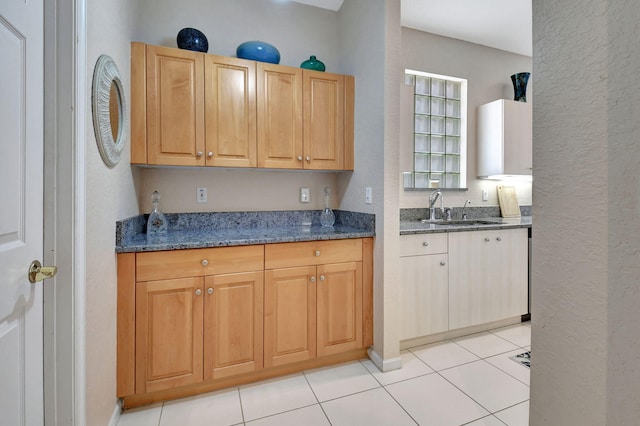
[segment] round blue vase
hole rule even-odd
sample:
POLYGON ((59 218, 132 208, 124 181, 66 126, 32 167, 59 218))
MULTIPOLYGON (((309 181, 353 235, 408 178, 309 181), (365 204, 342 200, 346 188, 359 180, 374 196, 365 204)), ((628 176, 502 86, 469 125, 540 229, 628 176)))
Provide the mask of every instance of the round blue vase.
POLYGON ((277 48, 268 43, 260 41, 248 41, 241 44, 237 47, 236 54, 238 58, 278 64, 280 61, 280 54, 277 48))
POLYGON ((177 44, 180 49, 190 50, 194 51, 203 52, 207 53, 208 49, 208 41, 205 35, 200 31, 196 29, 192 28, 184 28, 179 31, 177 38, 177 44))

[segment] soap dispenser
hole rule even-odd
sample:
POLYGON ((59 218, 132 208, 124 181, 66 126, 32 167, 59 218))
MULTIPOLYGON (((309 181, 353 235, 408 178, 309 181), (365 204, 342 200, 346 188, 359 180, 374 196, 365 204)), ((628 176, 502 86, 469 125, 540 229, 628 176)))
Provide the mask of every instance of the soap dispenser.
POLYGON ((167 231, 167 221, 164 214, 159 210, 158 205, 159 207, 160 194, 158 191, 154 191, 151 196, 152 203, 153 205, 153 209, 150 214, 147 223, 147 236, 157 236, 166 235, 167 231))
POLYGON ((329 187, 324 187, 325 197, 325 206, 320 216, 320 222, 323 227, 332 227, 335 222, 335 216, 333 212, 330 208, 330 195, 331 191, 329 187))

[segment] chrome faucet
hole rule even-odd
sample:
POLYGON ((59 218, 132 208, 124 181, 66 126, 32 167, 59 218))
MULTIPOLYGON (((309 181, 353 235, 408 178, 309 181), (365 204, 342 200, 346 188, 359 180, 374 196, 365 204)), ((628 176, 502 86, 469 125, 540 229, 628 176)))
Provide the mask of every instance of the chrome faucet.
POLYGON ((465 211, 467 204, 471 202, 471 201, 467 199, 464 204, 463 208, 462 209, 462 220, 467 220, 467 215, 465 211))
POLYGON ((441 191, 442 190, 438 189, 434 191, 429 195, 429 220, 432 221, 436 220, 436 215, 434 206, 439 196, 440 198, 441 204, 440 208, 442 216, 444 213, 444 205, 443 196, 441 191))

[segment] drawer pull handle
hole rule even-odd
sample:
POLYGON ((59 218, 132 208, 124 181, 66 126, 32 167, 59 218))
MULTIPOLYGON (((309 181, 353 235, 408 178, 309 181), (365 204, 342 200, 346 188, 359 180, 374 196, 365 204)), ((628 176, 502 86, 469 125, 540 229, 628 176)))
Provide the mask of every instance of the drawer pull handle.
POLYGON ((203 156, 203 152, 202 151, 198 151, 196 154, 197 157, 199 158, 203 156))
POLYGON ((441 261, 440 264, 441 266, 445 266, 447 264, 443 261, 441 261))
POLYGON ((318 257, 320 256, 320 251, 318 250, 315 251, 315 256, 318 257))
POLYGON ((200 296, 202 293, 201 289, 197 289, 195 292, 196 297, 197 296, 200 296))
POLYGON ((201 262, 201 263, 203 266, 207 266, 209 263, 210 262, 206 259, 203 259, 201 262))
POLYGON ((489 242, 490 240, 490 238, 485 238, 484 240, 485 242, 489 242))
POLYGON ((209 288, 208 287, 207 292, 209 295, 213 294, 214 290, 213 288, 209 288))
POLYGON ((502 238, 501 237, 497 237, 496 240, 498 241, 502 241, 502 238))
POLYGON ((302 161, 303 159, 303 157, 299 155, 298 158, 297 156, 298 161, 302 161))
POLYGON ((316 282, 316 278, 315 276, 311 276, 310 279, 311 282, 314 283, 316 282))
POLYGON ((208 154, 207 154, 209 158, 212 158, 213 156, 213 152, 208 152, 208 154))
POLYGON ((306 161, 308 162, 312 161, 311 160, 310 156, 306 156, 306 161))
POLYGON ((425 241, 425 242, 422 243, 423 246, 426 247, 430 244, 429 243, 425 241))
POLYGON ((320 276, 320 281, 324 281, 325 280, 325 276, 323 275, 320 276))

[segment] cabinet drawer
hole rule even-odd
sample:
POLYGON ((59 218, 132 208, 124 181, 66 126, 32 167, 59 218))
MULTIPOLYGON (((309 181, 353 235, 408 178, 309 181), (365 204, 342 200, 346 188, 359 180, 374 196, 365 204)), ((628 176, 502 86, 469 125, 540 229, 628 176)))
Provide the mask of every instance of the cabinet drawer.
POLYGON ((420 234, 402 235, 400 238, 400 257, 409 256, 444 253, 447 253, 448 249, 448 237, 446 233, 438 233, 436 234, 420 234))
POLYGON ((271 269, 289 267, 356 261, 362 261, 362 239, 345 239, 343 240, 319 241, 273 244, 269 244, 265 246, 265 269, 271 269))
POLYGON ((227 273, 258 271, 264 270, 264 245, 253 245, 251 246, 225 247, 215 248, 138 253, 136 257, 136 282, 166 279, 222 274, 227 273))

